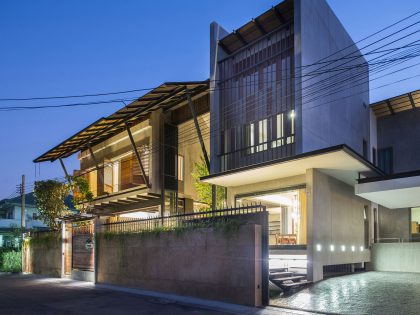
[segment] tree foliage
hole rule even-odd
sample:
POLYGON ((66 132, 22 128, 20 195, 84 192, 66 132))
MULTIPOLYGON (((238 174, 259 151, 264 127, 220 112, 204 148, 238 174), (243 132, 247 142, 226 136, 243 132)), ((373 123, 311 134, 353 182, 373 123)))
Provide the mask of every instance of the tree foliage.
MULTIPOLYGON (((201 177, 209 175, 209 170, 208 172, 207 166, 203 157, 201 157, 200 161, 195 163, 194 164, 193 170, 191 174, 195 180, 194 185, 198 193, 199 200, 202 202, 212 206, 212 185, 207 183, 201 182, 200 179, 201 177)), ((216 186, 216 208, 220 208, 224 205, 225 199, 225 188, 220 186, 216 186)))
POLYGON ((70 180, 71 190, 73 193, 73 197, 72 201, 75 208, 81 213, 85 213, 89 212, 90 208, 90 203, 93 199, 93 193, 90 191, 89 184, 85 178, 81 177, 74 177, 70 180))
POLYGON ((38 210, 40 214, 40 217, 49 228, 53 230, 56 230, 60 228, 60 223, 56 219, 70 213, 69 209, 65 204, 65 198, 70 194, 70 188, 68 184, 64 183, 54 180, 47 180, 43 181, 39 181, 35 182, 34 193, 38 210))
POLYGON ((37 207, 40 213, 40 217, 50 229, 55 230, 60 228, 60 224, 56 219, 71 213, 70 209, 66 206, 65 201, 68 196, 72 193, 73 194, 72 203, 75 209, 82 213, 90 212, 90 203, 93 199, 93 194, 90 190, 89 185, 86 179, 82 177, 68 177, 68 183, 65 183, 54 180, 39 181, 35 182, 34 194, 35 196, 37 207))

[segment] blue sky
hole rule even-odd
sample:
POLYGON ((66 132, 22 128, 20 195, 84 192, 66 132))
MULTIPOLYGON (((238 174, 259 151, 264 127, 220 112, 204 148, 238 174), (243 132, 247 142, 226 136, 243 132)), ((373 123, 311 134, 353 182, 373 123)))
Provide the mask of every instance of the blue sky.
MULTIPOLYGON (((0 5, 0 98, 80 94, 136 89, 155 86, 165 81, 204 80, 209 76, 209 24, 215 20, 228 30, 234 30, 279 2, 278 1, 260 0, 225 0, 133 1, 83 0, 63 1, 49 0, 29 1, 1 0, 0 5)), ((25 174, 28 182, 43 178, 63 176, 59 162, 40 164, 40 177, 35 174, 33 159, 100 117, 108 115, 119 108, 121 104, 102 104, 92 106, 50 110, 0 112, 0 142, 2 146, 0 157, 0 198, 10 195, 20 180, 21 174, 25 174)), ((327 0, 352 37, 356 41, 391 23, 420 9, 420 3, 415 0, 394 1, 384 0, 327 0)), ((420 88, 417 80, 411 80, 382 89, 372 91, 370 98, 374 101, 420 88)), ((25 105, 63 104, 70 101, 55 100, 51 102, 32 102, 25 105)), ((77 159, 73 157, 65 161, 70 170, 78 168, 77 159)), ((403 78, 418 72, 418 68, 397 75, 391 79, 403 78)), ((18 104, 1 102, 0 106, 12 106, 18 104)))

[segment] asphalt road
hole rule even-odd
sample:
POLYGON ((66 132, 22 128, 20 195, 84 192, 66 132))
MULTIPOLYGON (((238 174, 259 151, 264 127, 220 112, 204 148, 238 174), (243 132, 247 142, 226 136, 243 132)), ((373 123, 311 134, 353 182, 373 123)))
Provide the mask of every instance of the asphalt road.
POLYGON ((253 315, 310 315, 306 312, 274 307, 269 307, 262 309, 207 301, 203 300, 200 305, 188 298, 178 300, 187 302, 175 302, 176 299, 164 298, 162 294, 154 293, 149 296, 143 295, 136 290, 127 289, 131 292, 124 292, 125 289, 109 286, 98 287, 91 283, 86 282, 19 274, 0 274, 0 315, 19 315, 23 314, 38 315, 50 315, 54 314, 67 315, 77 314, 102 315, 146 314, 173 315, 185 314, 220 315, 230 314, 253 315))
POLYGON ((188 314, 219 315, 230 314, 228 313, 200 308, 194 306, 184 305, 164 299, 146 297, 128 293, 97 289, 87 285, 83 282, 77 283, 64 280, 43 278, 26 275, 12 275, 0 274, 0 314, 5 315, 11 314, 15 315, 20 314, 41 315, 58 314, 62 315, 79 314, 99 314, 103 315, 110 314, 150 314, 169 315, 188 314))

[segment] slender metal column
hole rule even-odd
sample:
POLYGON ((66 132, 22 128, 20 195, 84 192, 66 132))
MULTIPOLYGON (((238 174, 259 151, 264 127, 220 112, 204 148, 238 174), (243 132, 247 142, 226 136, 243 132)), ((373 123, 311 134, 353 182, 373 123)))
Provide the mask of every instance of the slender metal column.
MULTIPOLYGON (((198 121, 196 113, 194 108, 194 104, 192 102, 191 97, 189 93, 187 93, 187 98, 190 109, 194 122, 197 134, 204 157, 208 171, 209 171, 210 174, 210 160, 206 149, 198 121)), ((212 210, 216 210, 216 186, 212 184, 212 210)))
POLYGON ((125 122, 126 128, 133 150, 135 154, 141 170, 143 178, 148 188, 150 188, 150 184, 148 179, 145 173, 145 170, 143 164, 141 160, 141 157, 138 151, 133 138, 130 128, 127 122, 125 122))
POLYGON ((190 94, 187 94, 187 98, 192 116, 193 118, 196 130, 199 140, 204 157, 206 164, 208 170, 210 171, 210 160, 205 147, 201 131, 199 125, 196 113, 191 98, 190 94))
POLYGON ((103 187, 105 187, 104 174, 100 172, 100 170, 98 162, 90 145, 89 143, 88 145, 88 149, 93 160, 94 161, 97 172, 101 179, 103 187))
POLYGON ((63 161, 62 158, 59 158, 60 163, 63 170, 66 178, 69 182, 70 184, 71 182, 70 177, 65 166, 63 161))

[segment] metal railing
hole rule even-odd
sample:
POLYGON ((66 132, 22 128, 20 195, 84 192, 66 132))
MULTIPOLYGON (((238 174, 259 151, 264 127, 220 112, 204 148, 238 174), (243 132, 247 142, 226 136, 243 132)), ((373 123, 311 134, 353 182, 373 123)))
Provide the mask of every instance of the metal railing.
POLYGON ((105 223, 99 226, 97 232, 114 233, 138 233, 156 230, 158 229, 167 230, 172 230, 178 228, 183 228, 199 226, 210 226, 217 222, 222 222, 235 217, 246 220, 248 218, 251 220, 253 216, 266 212, 266 207, 263 205, 257 204, 259 205, 252 205, 222 209, 213 211, 190 213, 158 217, 153 217, 145 219, 127 218, 116 218, 114 222, 105 223))
POLYGON ((380 238, 376 239, 373 243, 407 243, 416 242, 420 242, 420 237, 401 238, 395 237, 393 238, 380 238))

